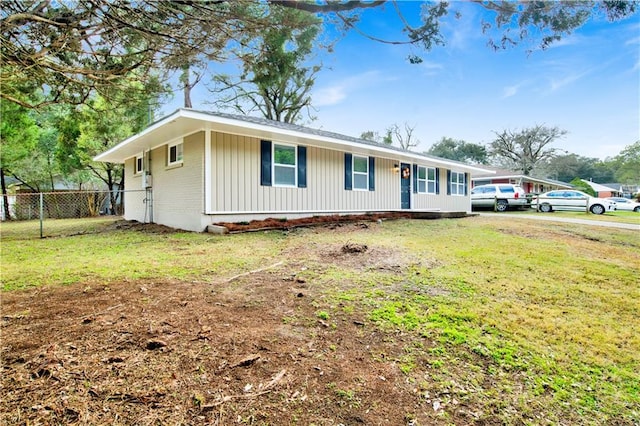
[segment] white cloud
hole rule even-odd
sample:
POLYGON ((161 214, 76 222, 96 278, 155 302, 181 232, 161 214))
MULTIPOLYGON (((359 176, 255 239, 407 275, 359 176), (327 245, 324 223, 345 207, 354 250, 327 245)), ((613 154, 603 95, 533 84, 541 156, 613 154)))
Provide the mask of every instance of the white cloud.
POLYGON ((569 46, 576 46, 582 44, 586 44, 590 41, 588 38, 574 33, 570 35, 562 37, 560 40, 556 40, 547 47, 547 50, 552 49, 569 46))
POLYGON ((347 97, 345 86, 341 85, 337 85, 335 86, 322 88, 315 92, 312 97, 313 99, 313 104, 316 106, 323 106, 334 105, 339 103, 347 97))
POLYGON ((455 9, 449 13, 449 17, 442 22, 442 31, 445 35, 447 47, 456 50, 465 50, 471 48, 482 36, 478 30, 479 23, 478 22, 481 18, 479 15, 479 9, 474 5, 463 2, 454 2, 455 9))
POLYGON ((502 97, 503 99, 511 97, 517 94, 524 83, 520 83, 513 85, 504 87, 503 91, 503 95, 502 97))
POLYGON ((550 86, 549 88, 551 92, 554 92, 577 81, 588 73, 584 72, 582 73, 574 73, 564 76, 560 78, 550 78, 550 86))
POLYGON ((425 61, 420 65, 423 70, 424 70, 424 74, 428 76, 433 76, 437 74, 442 70, 444 69, 444 68, 443 64, 435 62, 425 61))
POLYGON ((325 106, 335 105, 340 103, 347 98, 347 96, 364 88, 368 88, 382 82, 397 80, 398 76, 385 75, 377 70, 374 70, 350 76, 327 86, 322 87, 315 91, 312 96, 314 106, 320 107, 325 106))
POLYGON ((640 45, 640 37, 633 37, 635 38, 628 39, 624 44, 625 46, 634 45, 640 45))

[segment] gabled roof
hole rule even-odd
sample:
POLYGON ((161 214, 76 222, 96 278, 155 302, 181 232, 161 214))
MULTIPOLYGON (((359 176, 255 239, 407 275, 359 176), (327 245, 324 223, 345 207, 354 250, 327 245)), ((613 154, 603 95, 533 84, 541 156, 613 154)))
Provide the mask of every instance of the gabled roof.
POLYGON ((605 183, 601 185, 611 188, 616 191, 623 191, 623 189, 624 185, 620 183, 605 183))
POLYGON ((583 179, 581 179, 581 181, 589 185, 594 191, 599 192, 609 192, 613 191, 616 192, 620 192, 623 190, 619 189, 615 189, 611 187, 600 184, 590 181, 583 179))
POLYGON ((209 112, 182 108, 148 126, 145 130, 123 141, 119 144, 95 157, 94 161, 120 163, 141 153, 161 146, 190 134, 208 129, 225 133, 271 140, 322 147, 348 152, 353 152, 401 161, 426 161, 430 163, 473 173, 492 173, 492 171, 484 167, 470 165, 455 161, 404 150, 396 147, 317 129, 255 117, 215 112, 209 112))
POLYGON ((512 179, 523 180, 545 184, 550 184, 568 189, 573 187, 568 183, 551 179, 534 177, 513 171, 502 169, 496 169, 485 166, 488 169, 492 169, 495 174, 480 173, 474 176, 472 179, 474 181, 490 179, 512 179))

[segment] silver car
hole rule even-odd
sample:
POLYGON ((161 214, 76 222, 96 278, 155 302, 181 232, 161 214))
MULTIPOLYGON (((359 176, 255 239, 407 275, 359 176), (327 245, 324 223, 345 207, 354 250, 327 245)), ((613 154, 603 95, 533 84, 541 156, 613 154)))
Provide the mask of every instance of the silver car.
POLYGON ((535 208, 542 212, 550 212, 556 210, 585 211, 588 209, 592 214, 602 214, 608 211, 616 211, 616 203, 602 198, 593 197, 583 192, 575 190, 555 190, 541 194, 533 199, 530 207, 535 208))
POLYGON ((487 184, 474 187, 471 192, 471 198, 472 208, 495 208, 496 211, 503 212, 510 208, 518 208, 527 206, 527 200, 525 192, 520 186, 512 184, 487 184))

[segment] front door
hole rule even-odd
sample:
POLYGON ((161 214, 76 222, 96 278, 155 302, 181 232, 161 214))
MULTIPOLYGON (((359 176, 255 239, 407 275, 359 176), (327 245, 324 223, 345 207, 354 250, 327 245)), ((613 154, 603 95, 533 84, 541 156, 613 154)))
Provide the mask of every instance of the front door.
POLYGON ((401 209, 411 209, 411 168, 410 164, 402 163, 400 168, 401 182, 401 209))

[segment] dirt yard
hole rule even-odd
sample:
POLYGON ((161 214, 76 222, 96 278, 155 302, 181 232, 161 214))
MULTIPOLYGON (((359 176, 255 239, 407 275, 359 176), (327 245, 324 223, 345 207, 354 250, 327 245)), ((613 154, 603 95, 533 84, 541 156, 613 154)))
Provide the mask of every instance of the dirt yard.
MULTIPOLYGON (((322 293, 298 274, 306 269, 305 263, 296 263, 294 253, 287 261, 216 282, 184 282, 168 280, 111 283, 89 282, 78 285, 6 293, 2 295, 2 424, 140 424, 232 424, 371 425, 464 424, 474 422, 474 410, 442 394, 421 389, 396 365, 403 347, 410 346, 412 337, 397 330, 382 331, 361 312, 334 310, 330 318, 317 311, 322 293)), ((372 267, 393 271, 409 261, 390 251, 352 244, 314 247, 311 254, 327 267, 335 264, 355 270, 372 267)), ((342 232, 370 225, 363 223, 327 227, 325 232, 342 232)))

